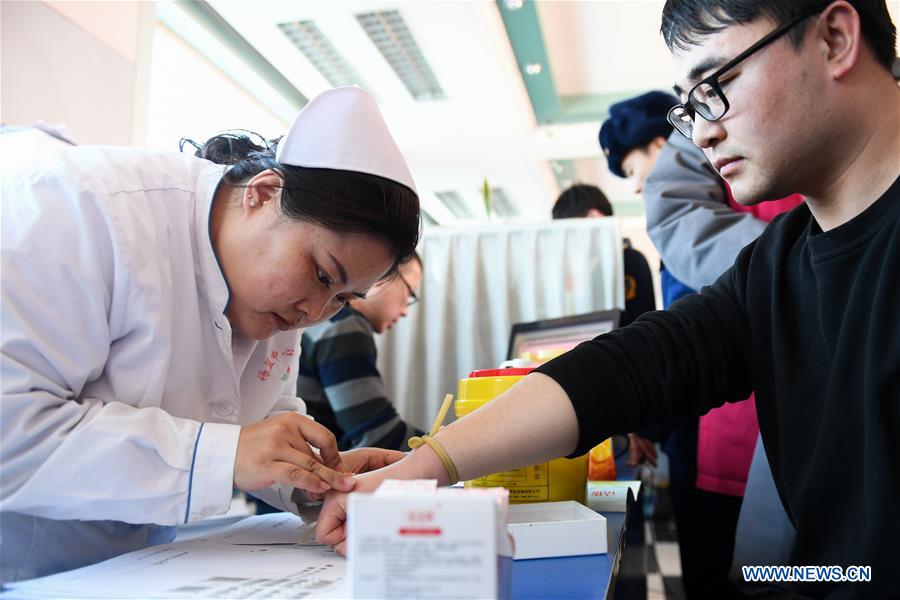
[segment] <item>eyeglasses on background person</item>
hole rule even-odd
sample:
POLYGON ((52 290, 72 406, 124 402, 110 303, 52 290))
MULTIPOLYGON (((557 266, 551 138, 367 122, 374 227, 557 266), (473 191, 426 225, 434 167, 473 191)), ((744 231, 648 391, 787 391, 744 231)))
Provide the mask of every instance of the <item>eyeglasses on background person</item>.
POLYGON ((398 272, 397 274, 400 279, 407 288, 408 292, 407 306, 411 306, 415 304, 419 301, 419 298, 415 292, 412 287, 404 277, 398 272))

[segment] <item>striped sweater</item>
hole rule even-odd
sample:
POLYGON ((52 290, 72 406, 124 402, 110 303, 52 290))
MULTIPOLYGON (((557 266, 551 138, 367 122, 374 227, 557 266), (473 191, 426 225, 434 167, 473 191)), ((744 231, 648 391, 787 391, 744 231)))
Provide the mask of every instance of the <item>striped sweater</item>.
POLYGON ((306 401, 308 413, 334 433, 342 450, 366 446, 408 451, 407 438, 422 433, 402 420, 386 396, 383 382, 376 365, 377 354, 372 326, 362 315, 348 306, 328 321, 306 329, 302 336, 297 394, 306 401))

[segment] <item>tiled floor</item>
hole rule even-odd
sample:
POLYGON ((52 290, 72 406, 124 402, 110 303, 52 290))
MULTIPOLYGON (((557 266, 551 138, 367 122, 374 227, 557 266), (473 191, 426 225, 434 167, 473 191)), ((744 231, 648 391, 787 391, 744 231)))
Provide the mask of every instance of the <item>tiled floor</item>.
POLYGON ((655 562, 658 572, 648 572, 647 577, 648 583, 647 600, 683 600, 685 596, 681 581, 681 567, 677 542, 674 536, 674 522, 654 520, 649 522, 645 522, 645 536, 649 552, 655 555, 655 562))
POLYGON ((642 512, 637 509, 626 534, 626 545, 619 571, 614 599, 619 600, 686 600, 681 580, 681 568, 674 520, 662 510, 663 515, 650 520, 644 520, 642 512))

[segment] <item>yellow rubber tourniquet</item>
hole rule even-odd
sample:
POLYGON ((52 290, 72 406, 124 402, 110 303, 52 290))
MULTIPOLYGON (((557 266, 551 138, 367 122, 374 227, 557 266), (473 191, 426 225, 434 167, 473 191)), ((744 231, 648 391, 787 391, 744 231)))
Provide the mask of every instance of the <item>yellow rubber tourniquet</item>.
POLYGON ((442 462, 447 472, 450 479, 448 485, 453 485, 459 481, 458 472, 455 465, 441 444, 436 440, 427 435, 412 438, 407 442, 412 449, 416 449, 426 444, 433 449, 442 462))
POLYGON ((459 481, 457 468, 447 452, 439 442, 433 438, 439 430, 452 402, 453 394, 447 394, 433 425, 430 434, 419 436, 414 436, 408 440, 408 444, 411 449, 415 450, 423 445, 427 445, 432 448, 442 462, 447 472, 450 479, 449 485, 453 485, 459 481))

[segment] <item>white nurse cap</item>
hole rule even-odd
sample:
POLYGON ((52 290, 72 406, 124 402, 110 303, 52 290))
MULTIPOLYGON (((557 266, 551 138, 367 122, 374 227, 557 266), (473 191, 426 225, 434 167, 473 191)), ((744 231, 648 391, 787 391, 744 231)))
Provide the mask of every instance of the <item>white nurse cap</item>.
POLYGON ((374 98, 359 87, 339 87, 322 92, 314 98, 302 109, 288 133, 278 144, 276 160, 283 164, 305 167, 353 171, 376 175, 402 184, 415 192, 416 188, 412 176, 402 155, 388 129, 374 98))

